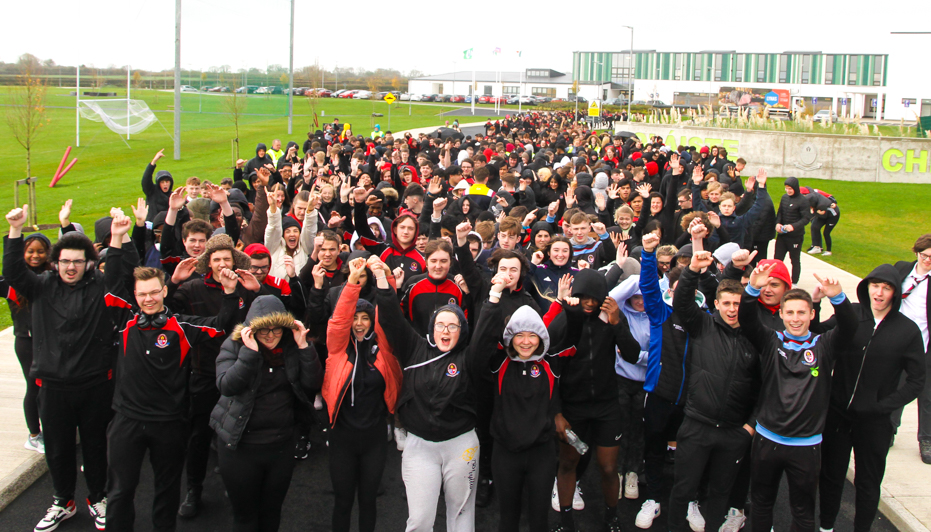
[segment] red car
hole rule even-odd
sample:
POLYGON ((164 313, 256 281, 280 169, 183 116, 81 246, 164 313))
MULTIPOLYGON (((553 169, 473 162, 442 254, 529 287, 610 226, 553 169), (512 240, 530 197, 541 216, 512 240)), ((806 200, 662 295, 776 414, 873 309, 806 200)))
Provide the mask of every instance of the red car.
POLYGON ((348 99, 352 99, 354 95, 359 91, 357 90, 352 90, 341 94, 339 97, 340 98, 348 99))
POLYGON ((309 90, 305 91, 305 95, 309 96, 313 94, 318 97, 331 97, 332 91, 325 89, 315 89, 313 90, 309 90))
POLYGON ((478 102, 479 103, 493 103, 493 98, 492 96, 482 95, 484 96, 479 97, 478 102))
POLYGON ((449 102, 454 103, 463 103, 465 100, 464 96, 458 95, 453 95, 449 100, 449 102))

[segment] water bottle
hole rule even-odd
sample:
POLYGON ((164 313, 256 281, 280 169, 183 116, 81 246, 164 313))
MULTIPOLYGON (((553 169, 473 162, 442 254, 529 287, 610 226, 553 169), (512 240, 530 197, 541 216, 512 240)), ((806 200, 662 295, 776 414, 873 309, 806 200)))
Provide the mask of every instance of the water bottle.
POLYGON ((566 434, 569 444, 573 446, 580 455, 584 455, 589 449, 588 445, 579 439, 579 438, 571 429, 567 429, 566 434))

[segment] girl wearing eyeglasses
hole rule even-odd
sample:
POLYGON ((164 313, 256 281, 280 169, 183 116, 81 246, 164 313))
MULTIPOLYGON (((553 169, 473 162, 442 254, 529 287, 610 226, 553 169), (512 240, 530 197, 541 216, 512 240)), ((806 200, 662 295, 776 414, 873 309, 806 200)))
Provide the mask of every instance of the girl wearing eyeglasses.
POLYGON ((210 425, 218 434, 218 465, 232 506, 234 530, 258 530, 273 532, 279 529, 282 504, 289 488, 294 465, 293 453, 299 403, 303 403, 308 410, 312 408, 312 391, 320 388, 322 373, 321 365, 313 345, 308 343, 304 325, 287 312, 281 300, 274 296, 260 296, 252 303, 244 324, 239 325, 223 344, 216 363, 216 382, 221 398, 211 414, 210 425))

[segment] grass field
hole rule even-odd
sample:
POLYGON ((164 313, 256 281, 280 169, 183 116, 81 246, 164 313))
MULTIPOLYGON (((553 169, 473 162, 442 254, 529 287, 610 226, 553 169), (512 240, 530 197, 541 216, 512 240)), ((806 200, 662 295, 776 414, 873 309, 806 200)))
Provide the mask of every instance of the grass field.
MULTIPOLYGON (((47 186, 67 146, 74 144, 75 118, 73 99, 62 89, 50 89, 47 114, 50 120, 33 149, 32 173, 39 178, 37 189, 39 224, 55 224, 60 206, 66 199, 74 198, 72 219, 88 228, 113 205, 127 208, 141 195, 140 180, 144 168, 158 150, 165 147, 167 156, 158 167, 172 172, 177 183, 192 174, 215 182, 232 175, 231 139, 235 136, 232 123, 222 109, 222 94, 183 94, 182 160, 172 161, 172 140, 158 123, 131 139, 129 147, 103 124, 81 119, 81 147, 72 148, 71 158, 78 157, 77 165, 52 189, 47 186)), ((828 191, 838 197, 843 216, 833 235, 835 255, 825 260, 862 277, 876 264, 913 257, 908 250, 917 236, 925 232, 923 206, 931 204, 931 187, 922 185, 859 183, 802 179, 803 184, 828 191)), ((270 143, 273 138, 302 142, 312 118, 306 98, 295 97, 294 135, 287 136, 286 97, 251 96, 240 126, 241 158, 250 159, 258 142, 270 143)), ((13 207, 13 181, 25 177, 25 151, 14 141, 5 120, 0 120, 0 163, 4 171, 0 178, 0 211, 13 207)), ((356 100, 320 99, 317 110, 320 122, 331 122, 334 116, 353 125, 354 132, 365 134, 371 131, 373 102, 356 100)), ((392 106, 391 130, 440 125, 447 119, 439 115, 453 107, 438 105, 404 105, 392 106)), ((154 111, 167 111, 174 102, 171 92, 134 91, 133 98, 144 99, 154 111)), ((172 131, 172 114, 156 113, 165 128, 172 131)), ((777 202, 781 192, 781 180, 773 179, 770 188, 777 202)), ((0 312, 0 328, 10 324, 8 311, 0 312)), ((387 114, 387 103, 375 102, 375 112, 387 114)), ((388 129, 387 116, 376 119, 383 129, 388 129)), ((55 230, 45 232, 54 237, 55 230)))

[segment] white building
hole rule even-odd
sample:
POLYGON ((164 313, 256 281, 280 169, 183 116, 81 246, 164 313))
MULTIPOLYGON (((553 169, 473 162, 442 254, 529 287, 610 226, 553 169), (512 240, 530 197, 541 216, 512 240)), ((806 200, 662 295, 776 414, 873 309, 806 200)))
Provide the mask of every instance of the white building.
MULTIPOLYGON (((460 71, 409 79, 408 92, 412 94, 469 95, 473 94, 493 96, 530 95, 565 99, 572 95, 573 77, 551 69, 533 68, 522 72, 475 71, 475 83, 473 84, 473 71, 460 71)), ((590 100, 598 98, 600 84, 583 83, 579 85, 579 94, 590 100)))

